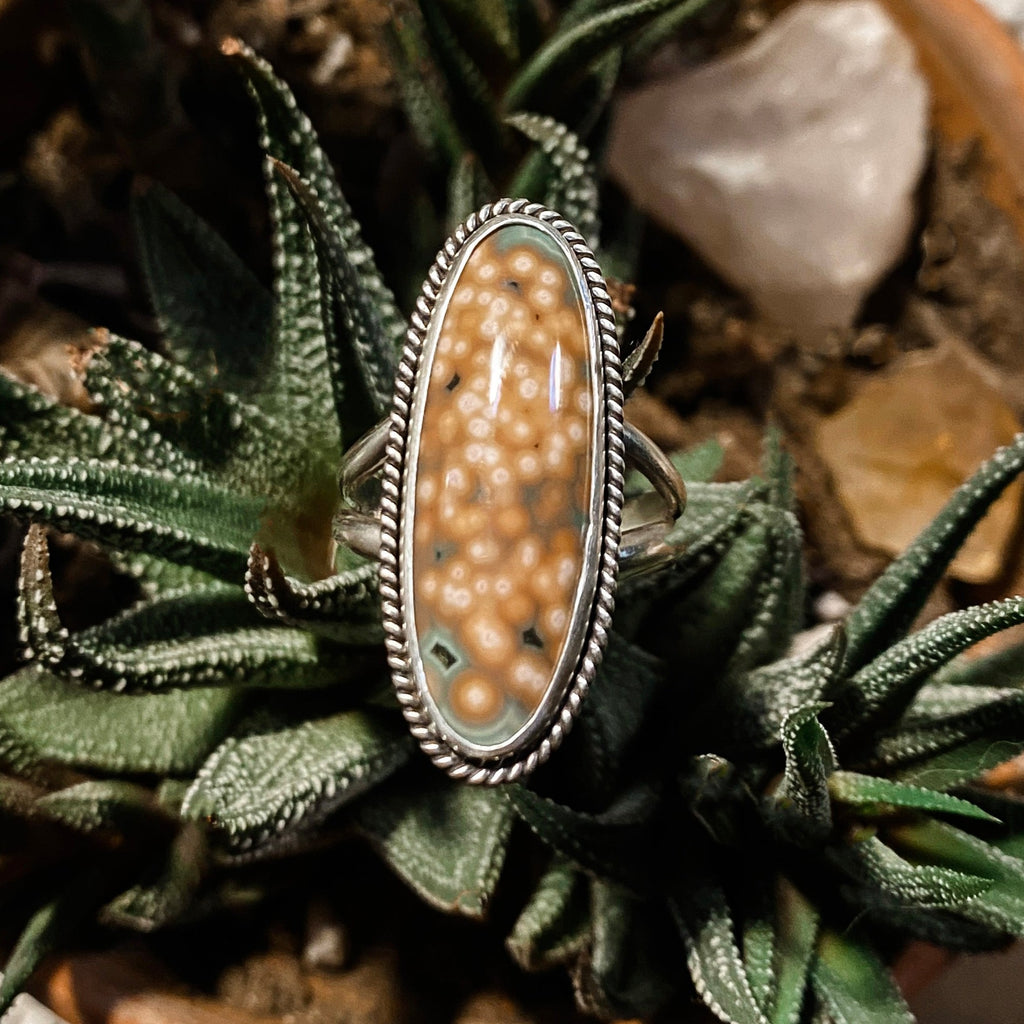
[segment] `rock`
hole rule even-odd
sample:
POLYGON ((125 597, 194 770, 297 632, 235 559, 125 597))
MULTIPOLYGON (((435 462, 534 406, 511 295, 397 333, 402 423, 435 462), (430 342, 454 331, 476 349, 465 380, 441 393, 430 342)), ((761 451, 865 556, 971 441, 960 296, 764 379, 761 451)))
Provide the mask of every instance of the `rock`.
POLYGON ((928 93, 911 48, 879 6, 870 0, 804 1, 784 12, 747 46, 708 64, 674 74, 623 97, 615 109, 608 155, 609 169, 637 204, 686 240, 765 315, 803 334, 852 323, 866 294, 902 255, 914 217, 914 193, 927 152, 928 93))
MULTIPOLYGON (((900 554, 924 526, 932 520, 955 488, 1001 445, 1011 440, 1018 429, 1017 418, 997 388, 988 382, 975 361, 951 344, 926 354, 902 360, 864 385, 850 402, 818 427, 815 442, 820 456, 828 466, 839 495, 862 542, 893 555, 900 554)), ((1018 517, 1022 484, 1018 479, 1003 493, 963 546, 950 571, 955 578, 972 583, 989 582, 998 576, 1004 564, 1004 554, 1018 517)))
POLYGON ((845 599, 842 595, 835 591, 830 590, 819 595, 814 602, 813 607, 814 615, 821 624, 832 624, 840 621, 845 618, 852 608, 851 603, 845 599))
MULTIPOLYGON (((117 949, 109 952, 79 954, 48 963, 38 984, 42 996, 59 1016, 51 1019, 71 1024, 275 1024, 280 1018, 259 1016, 203 996, 181 994, 180 985, 154 955, 137 949, 117 949)), ((23 1024, 51 1024, 45 1019, 30 1018, 23 1024)))
POLYGON ((0 372, 6 372, 63 404, 73 406, 83 411, 89 411, 92 405, 86 385, 86 370, 93 354, 102 345, 102 332, 92 332, 73 315, 37 302, 33 308, 6 333, 0 323, 0 336, 6 335, 0 346, 0 372))
POLYGON ((455 1018, 455 1024, 535 1024, 534 1019, 525 1013, 514 1000, 504 993, 493 991, 484 991, 471 996, 461 1008, 455 1018))
POLYGON ((347 929, 334 912, 331 906, 324 899, 314 899, 307 910, 306 932, 302 955, 303 966, 310 970, 333 971, 343 968, 349 960, 351 945, 347 929))
POLYGON ((67 1024, 63 1020, 55 1015, 51 1011, 29 995, 23 994, 15 999, 13 1005, 4 1018, 7 1024, 67 1024))
POLYGON ((313 994, 313 1000, 308 1017, 298 1017, 296 1024, 397 1024, 407 1024, 414 1016, 412 999, 399 969, 399 959, 394 950, 381 948, 367 950, 351 968, 339 973, 310 975, 308 980, 313 994))
POLYGON ((281 951, 254 955, 243 962, 226 969, 218 982, 218 996, 229 1006, 252 1014, 264 1016, 294 1014, 307 1006, 312 999, 308 981, 303 974, 297 958, 281 951))
POLYGON ((982 5, 995 15, 1020 42, 1024 45, 1024 0, 982 0, 982 5))

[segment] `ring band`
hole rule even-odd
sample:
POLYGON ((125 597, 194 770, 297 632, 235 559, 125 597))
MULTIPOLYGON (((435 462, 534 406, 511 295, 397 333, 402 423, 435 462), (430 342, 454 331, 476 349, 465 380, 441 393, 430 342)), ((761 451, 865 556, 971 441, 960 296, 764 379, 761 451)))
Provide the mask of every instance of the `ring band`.
POLYGON ((340 472, 341 507, 335 518, 335 538, 355 551, 380 561, 380 588, 387 653, 396 692, 412 732, 433 762, 453 776, 473 783, 496 784, 523 778, 549 757, 567 734, 594 678, 608 635, 617 576, 642 572, 674 555, 665 535, 686 504, 685 486, 669 459, 639 430, 622 422, 622 401, 647 373, 660 342, 660 320, 621 367, 614 318, 603 276, 583 237, 559 214, 526 200, 505 200, 483 207, 456 230, 439 254, 423 285, 398 369, 392 414, 347 450, 340 472), (655 490, 624 502, 624 474, 627 464, 646 476, 655 490), (363 496, 378 481, 379 497, 363 496))

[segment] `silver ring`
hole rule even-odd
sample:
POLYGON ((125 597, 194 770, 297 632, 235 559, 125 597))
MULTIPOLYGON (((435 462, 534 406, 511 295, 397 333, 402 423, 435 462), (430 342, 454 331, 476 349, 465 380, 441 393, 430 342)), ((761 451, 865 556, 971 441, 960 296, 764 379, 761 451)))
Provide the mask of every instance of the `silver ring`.
POLYGON ((529 201, 504 199, 473 214, 449 238, 427 275, 398 368, 392 414, 347 450, 340 473, 342 504, 334 522, 337 541, 380 562, 380 589, 387 655, 396 692, 412 733, 437 766, 468 783, 498 784, 523 778, 549 757, 568 733, 595 676, 609 631, 617 577, 647 570, 674 556, 665 536, 686 504, 685 486, 669 459, 643 433, 623 422, 622 403, 654 363, 661 336, 660 320, 621 366, 614 317, 602 273, 580 233, 557 213, 529 201), (626 465, 641 470, 655 489, 628 502, 623 498, 626 465))

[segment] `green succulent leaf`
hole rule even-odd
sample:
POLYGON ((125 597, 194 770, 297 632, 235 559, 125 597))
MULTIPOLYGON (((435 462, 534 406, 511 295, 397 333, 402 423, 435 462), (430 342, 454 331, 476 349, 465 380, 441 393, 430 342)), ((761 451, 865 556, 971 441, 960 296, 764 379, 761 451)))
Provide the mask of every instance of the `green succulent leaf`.
POLYGON ((975 778, 1000 763, 1018 755, 1024 747, 1021 737, 1021 722, 1024 717, 1023 648, 1016 646, 986 657, 956 660, 940 671, 919 692, 896 725, 879 731, 857 760, 873 770, 895 771, 902 781, 935 789, 947 790, 975 778))
POLYGON ((814 703, 797 709, 788 716, 783 725, 782 742, 785 759, 785 772, 774 798, 775 805, 784 809, 793 808, 801 818, 799 826, 819 838, 828 832, 832 824, 832 813, 829 789, 829 780, 836 767, 835 752, 828 734, 818 721, 818 715, 829 706, 823 703, 814 703))
POLYGON ((599 128, 619 83, 624 64, 622 47, 616 47, 606 53, 595 62, 582 80, 579 91, 579 113, 572 118, 573 129, 582 137, 588 137, 599 128))
POLYGON ((140 259, 165 344, 177 361, 195 368, 199 375, 228 389, 245 393, 258 375, 267 352, 272 311, 271 296, 243 262, 212 227, 157 182, 147 182, 137 187, 132 199, 132 213, 140 259))
POLYGON ((851 937, 825 930, 819 940, 816 959, 812 971, 814 989, 821 1003, 836 1024, 913 1024, 913 1018, 889 973, 873 951, 865 944, 851 937))
POLYGON ((0 747, 1 764, 6 768, 18 772, 17 776, 9 775, 0 775, 0 809, 12 816, 26 819, 38 816, 37 801, 48 792, 44 786, 28 780, 41 773, 33 772, 34 761, 30 753, 17 751, 21 758, 13 758, 10 752, 0 747))
POLYGON ((426 38, 426 30, 421 17, 412 5, 404 5, 384 27, 384 35, 407 118, 418 143, 431 156, 441 159, 451 168, 457 165, 469 149, 460 132, 452 109, 445 82, 426 38))
POLYGON ((897 724, 876 734, 857 759, 858 763, 874 770, 895 771, 902 781, 937 789, 948 789, 971 779, 1020 752, 1024 742, 1020 737, 1020 727, 1024 712, 1024 690, 981 685, 972 686, 933 681, 922 688, 897 724))
POLYGON ((734 637, 722 637, 732 654, 724 669, 727 688, 730 681, 784 653, 803 613, 802 535, 793 510, 792 463, 774 433, 769 433, 766 443, 764 503, 750 509, 751 523, 722 560, 714 585, 706 588, 706 598, 712 607, 728 604, 738 634, 734 637))
POLYGON ((309 121, 298 109, 293 96, 282 81, 276 78, 268 64, 245 47, 227 47, 240 61, 247 79, 261 109, 268 141, 264 148, 269 156, 291 167, 310 184, 319 198, 324 219, 355 269, 356 281, 365 301, 373 305, 380 336, 389 341, 389 348, 394 352, 403 344, 407 326, 377 268, 372 252, 362 239, 361 230, 337 183, 331 164, 321 148, 309 121))
POLYGON ((688 968, 695 987, 702 1000, 717 1017, 727 1023, 770 1024, 755 997, 735 936, 733 920, 724 892, 714 883, 698 883, 689 894, 676 896, 672 908, 686 947, 688 968))
POLYGON ((441 0, 417 0, 425 28, 433 44, 431 49, 437 64, 444 75, 448 86, 447 92, 456 124, 466 126, 466 132, 473 149, 487 156, 497 155, 501 148, 501 127, 497 112, 497 101, 482 69, 464 47, 453 30, 441 0))
POLYGON ((520 914, 506 942, 506 949, 523 970, 540 970, 566 963, 579 953, 588 940, 590 918, 585 875, 567 860, 555 854, 550 866, 542 876, 529 901, 520 914))
POLYGON ((339 642, 352 644, 380 642, 383 633, 380 621, 376 566, 368 563, 337 573, 326 579, 307 584, 284 574, 273 554, 253 544, 245 580, 245 590, 249 599, 264 616, 288 625, 298 627, 339 642))
POLYGON ((0 509, 21 519, 44 523, 101 544, 129 550, 140 550, 174 561, 181 561, 226 580, 240 580, 244 572, 247 552, 258 527, 263 501, 257 497, 249 498, 202 477, 178 476, 162 471, 72 457, 24 460, 7 459, 0 463, 0 509))
POLYGON ((941 617, 888 649, 859 671, 835 696, 835 708, 829 717, 835 721, 839 738, 875 725, 884 716, 891 716, 893 707, 903 710, 929 676, 978 641, 1024 621, 1024 598, 1016 597, 950 613, 941 617))
POLYGON ((130 928, 135 931, 149 932, 166 925, 184 916, 190 908, 203 877, 207 860, 207 846, 204 833, 196 824, 186 822, 180 829, 169 847, 161 853, 141 880, 108 903, 101 911, 100 917, 104 924, 130 928))
POLYGON ((494 188, 488 179, 479 159, 474 153, 466 153, 454 166, 449 178, 446 229, 450 235, 474 212, 486 203, 495 198, 494 188))
POLYGON ((428 903, 440 909, 479 918, 485 915, 501 872, 514 815, 504 795, 496 788, 460 785, 439 777, 414 783, 400 776, 385 790, 376 792, 372 800, 363 800, 355 810, 356 823, 394 871, 428 903))
POLYGON ((989 880, 991 884, 983 893, 958 909, 963 917, 989 928, 1016 935, 1024 934, 1024 862, 1003 852, 983 840, 945 823, 934 820, 927 820, 887 829, 887 839, 894 849, 917 862, 936 865, 989 880))
POLYGON ((663 906, 639 899, 627 890, 596 878, 591 884, 591 935, 589 947, 578 963, 573 975, 577 1003, 584 1011, 606 1018, 619 1017, 628 1012, 648 1017, 657 1012, 672 996, 675 965, 673 954, 679 938, 672 934, 672 921, 663 906))
MULTIPOLYGON (((685 546, 694 529, 706 521, 708 533, 697 537, 674 564, 625 589, 626 633, 632 638, 636 629, 629 617, 649 613, 641 623, 646 636, 654 637, 653 649, 671 663, 685 663, 690 678, 710 683, 782 654, 799 611, 800 545, 793 516, 761 501, 767 492, 763 483, 752 483, 738 492, 725 485, 694 485, 691 492, 695 515, 684 514, 670 533, 669 542, 685 546), (730 497, 741 504, 730 508, 730 497)), ((697 709, 693 720, 717 742, 724 722, 710 693, 694 692, 692 700, 697 709)))
POLYGON ((932 789, 909 785, 876 776, 847 771, 835 771, 828 778, 829 793, 834 801, 857 807, 861 813, 872 813, 872 808, 877 808, 883 813, 890 808, 903 808, 953 814, 983 820, 994 821, 998 820, 974 803, 932 789))
MULTIPOLYGON (((522 67, 507 88, 503 98, 504 107, 511 112, 531 105, 536 98, 558 88, 563 88, 566 79, 591 66, 610 52, 619 49, 627 39, 659 14, 681 4, 681 0, 630 0, 608 7, 559 31, 547 40, 522 67)), ((684 5, 695 15, 709 0, 687 0, 684 5)))
POLYGON ((900 856, 875 835, 861 841, 849 844, 835 854, 835 860, 849 870, 857 879, 877 888, 904 906, 919 906, 936 909, 962 909, 964 904, 992 888, 993 880, 947 867, 926 864, 920 865, 912 864, 900 856))
POLYGON ((64 896, 55 898, 39 909, 32 917, 21 934, 5 966, 0 984, 0 1015, 6 1014, 14 1000, 22 991, 45 956, 55 948, 67 933, 77 925, 81 917, 86 916, 82 912, 71 914, 65 910, 69 896, 66 891, 64 896))
POLYGON ((881 655, 894 643, 904 636, 930 593, 967 537, 999 495, 1024 467, 1024 433, 1001 449, 958 489, 940 513, 901 556, 895 560, 872 586, 851 613, 846 624, 849 639, 844 670, 851 675, 881 655))
POLYGON ((276 230, 274 258, 278 271, 275 280, 272 363, 261 381, 259 400, 276 421, 288 424, 288 431, 296 443, 299 461, 304 461, 301 445, 306 444, 309 453, 340 453, 342 446, 341 427, 337 419, 335 397, 331 383, 328 333, 333 326, 325 318, 325 304, 322 299, 326 284, 312 233, 301 217, 301 206, 283 182, 277 187, 270 184, 271 178, 279 176, 275 165, 268 160, 266 175, 276 230))
POLYGON ((560 757, 560 774, 566 787, 574 792, 577 804, 606 805, 626 776, 627 770, 636 760, 635 751, 637 737, 646 720, 664 677, 665 667, 659 659, 611 632, 597 677, 575 727, 560 757))
POLYGON ((148 600, 190 587, 197 588, 206 588, 217 582, 216 578, 200 570, 140 552, 108 551, 107 555, 116 571, 134 580, 138 586, 141 599, 148 600))
POLYGON ((126 692, 155 691, 177 687, 233 685, 260 687, 308 687, 330 685, 338 680, 338 667, 322 656, 315 639, 302 630, 265 626, 239 589, 216 583, 203 589, 189 589, 142 604, 98 626, 71 635, 60 623, 53 594, 45 531, 37 525, 30 528, 25 541, 19 599, 21 625, 28 652, 55 673, 81 685, 126 692))
MULTIPOLYGON (((654 621, 661 615, 668 649, 657 648, 669 661, 685 661, 693 677, 709 679, 730 678, 783 653, 801 611, 799 531, 791 514, 758 501, 741 512, 739 531, 730 538, 728 520, 722 521, 719 541, 729 544, 724 550, 715 551, 713 547, 686 553, 677 565, 678 575, 667 577, 659 594, 654 621), (718 562, 698 586, 686 586, 681 601, 670 600, 688 569, 710 558, 718 562)), ((706 724, 716 738, 723 723, 713 696, 707 712, 712 721, 706 724)))
POLYGON ((195 771, 235 722, 244 704, 244 694, 232 689, 209 689, 175 690, 157 694, 129 695, 94 691, 63 681, 38 665, 31 665, 0 681, 0 752, 13 743, 20 749, 20 757, 115 773, 187 774, 195 771))
POLYGON ((689 487, 694 483, 706 483, 712 480, 721 468, 724 458, 724 450, 717 439, 711 439, 690 449, 672 453, 670 460, 689 487))
MULTIPOLYGON (((621 366, 624 389, 628 399, 634 389, 643 385, 653 368, 660 354, 664 338, 664 313, 660 312, 655 315, 649 328, 641 340, 630 347, 628 352, 624 352, 621 366)), ((634 470, 626 480, 627 493, 643 493, 653 490, 653 485, 638 470, 634 470)), ((620 342, 625 332, 626 314, 617 313, 620 342)), ((669 458, 679 469, 678 458, 685 465, 689 453, 683 452, 669 458)))
POLYGON ((327 337, 326 345, 336 414, 343 437, 354 440, 367 431, 391 409, 397 357, 394 338, 381 322, 374 291, 365 289, 361 277, 366 251, 358 247, 352 252, 347 247, 352 241, 330 224, 315 188, 292 168, 278 161, 274 165, 292 193, 311 233, 318 262, 318 273, 325 286, 322 291, 321 314, 327 337))
POLYGON ((219 382, 205 382, 189 367, 175 363, 133 341, 105 332, 106 344, 92 357, 89 379, 107 421, 122 425, 129 441, 135 440, 135 451, 124 462, 150 468, 155 466, 194 474, 206 472, 221 483, 234 485, 245 494, 280 494, 288 488, 282 484, 280 466, 291 448, 283 431, 261 408, 225 390, 219 382))
POLYGON ((877 926, 910 939, 917 939, 956 951, 972 953, 1005 948, 1013 939, 1012 933, 1000 928, 986 925, 967 919, 958 911, 932 910, 914 905, 906 906, 899 900, 874 890, 864 908, 868 920, 877 926))
POLYGON ((679 36, 681 31, 692 21, 698 20, 703 14, 714 15, 723 5, 711 0, 695 11, 689 4, 683 4, 658 16, 645 28, 637 34, 625 51, 624 62, 629 70, 639 69, 645 66, 658 49, 679 36))
POLYGON ((768 487, 767 501, 774 506, 785 511, 794 512, 796 508, 796 497, 794 488, 795 466, 792 456, 783 446, 781 433, 774 427, 768 427, 765 438, 761 470, 768 487))
POLYGON ((767 492, 762 481, 754 479, 737 483, 706 483, 687 481, 687 507, 685 513, 674 525, 667 536, 667 542, 680 550, 681 554, 673 566, 673 574, 686 582, 716 563, 732 541, 746 524, 750 508, 763 501, 767 492))
POLYGON ((911 762, 896 773, 897 780, 904 783, 945 791, 975 780, 985 772, 1019 755, 1024 749, 1024 741, 1000 741, 989 738, 950 741, 949 736, 927 736, 925 749, 940 749, 941 753, 921 759, 921 745, 914 736, 902 750, 910 755, 902 760, 911 762))
POLYGON ((657 794, 647 785, 639 784, 621 794, 606 810, 596 814, 582 812, 539 794, 521 784, 505 786, 510 803, 518 814, 540 839, 584 869, 640 889, 652 885, 652 859, 657 856, 654 829, 654 819, 658 806, 657 794))
MULTIPOLYGON (((596 174, 590 159, 590 154, 577 135, 551 117, 520 112, 508 118, 506 122, 538 144, 545 163, 551 168, 544 175, 548 188, 543 197, 544 204, 560 213, 573 224, 592 249, 598 248, 600 228, 596 174)), ((534 162, 530 161, 510 188, 513 195, 534 195, 535 187, 532 181, 534 162)))
POLYGON ((621 0, 571 0, 560 19, 559 26, 562 31, 580 24, 601 12, 616 5, 621 0))
POLYGON ((993 704, 1003 705, 1007 697, 1024 692, 1024 688, 987 686, 981 685, 969 686, 943 681, 941 672, 919 690, 898 721, 899 731, 937 726, 969 716, 993 704))
POLYGON ((223 49, 241 68, 259 112, 261 145, 267 157, 265 178, 274 227, 275 275, 272 355, 259 392, 260 401, 280 423, 287 424, 295 446, 291 464, 306 475, 329 471, 329 464, 303 467, 302 453, 315 461, 341 451, 341 429, 336 394, 343 382, 335 371, 340 363, 331 330, 352 327, 344 341, 370 345, 374 352, 393 352, 406 329, 392 296, 380 276, 308 119, 298 111, 293 95, 264 61, 237 40, 228 40, 223 49), (280 164, 292 169, 316 200, 314 207, 318 228, 315 238, 306 219, 311 214, 278 171, 280 164), (336 273, 342 277, 346 310, 329 323, 325 321, 324 287, 330 288, 336 273), (339 262, 324 281, 323 258, 317 253, 316 237, 339 262))
POLYGON ((748 579, 752 587, 753 613, 739 635, 726 671, 729 675, 741 673, 783 654, 802 614, 803 585, 802 572, 802 536, 795 516, 787 510, 769 507, 765 509, 761 522, 750 531, 750 543, 757 543, 762 529, 764 534, 760 541, 765 552, 765 563, 748 579))
POLYGON ((742 955, 745 972, 759 1007, 772 1024, 796 1024, 804 1001, 809 969, 817 938, 819 918, 816 909, 786 878, 778 876, 773 887, 769 876, 761 875, 755 881, 759 888, 757 910, 745 915, 742 928, 742 955))
POLYGON ((452 23, 462 25, 475 42, 497 51, 509 62, 515 63, 519 59, 518 31, 520 22, 524 13, 522 8, 530 5, 530 0, 524 3, 519 0, 441 0, 442 6, 448 13, 452 23))
POLYGON ((747 505, 755 500, 760 490, 760 484, 704 484, 687 482, 687 508, 665 540, 681 553, 676 561, 664 569, 624 580, 620 585, 616 614, 616 629, 626 637, 634 638, 650 614, 660 608, 669 607, 692 590, 694 580, 709 572, 724 556, 730 545, 748 522, 747 505))
MULTIPOLYGON (((770 900, 767 893, 762 890, 756 895, 757 909, 745 912, 740 930, 742 960, 750 987, 759 1008, 767 1017, 771 1014, 775 993, 774 951, 776 936, 776 928, 770 900)), ((764 885, 764 877, 757 879, 764 885)))
POLYGON ((809 973, 819 929, 819 915, 811 903, 786 878, 780 878, 776 894, 777 918, 772 966, 775 992, 772 1008, 767 1014, 772 1024, 796 1024, 804 1001, 809 973))
POLYGON ((845 644, 845 634, 841 626, 836 626, 821 640, 804 653, 785 658, 745 674, 735 676, 726 683, 720 696, 728 708, 733 741, 746 749, 771 747, 777 744, 787 718, 800 708, 817 701, 841 669, 845 644))
POLYGON ((284 724, 258 717, 241 734, 226 739, 207 759, 185 796, 181 813, 186 819, 205 819, 243 850, 259 845, 287 828, 301 826, 304 830, 326 818, 331 812, 385 779, 405 762, 411 749, 408 734, 397 732, 377 715, 364 711, 347 711, 324 718, 284 724))
POLYGON ((0 369, 0 451, 5 459, 47 459, 56 451, 73 452, 84 458, 116 461, 126 465, 141 465, 194 473, 199 467, 168 444, 146 424, 138 422, 126 423, 118 419, 86 414, 75 408, 62 405, 30 386, 16 380, 0 369))
POLYGON ((931 683, 937 685, 942 684, 963 689, 974 687, 1007 688, 1024 688, 1024 644, 1016 644, 986 656, 957 659, 936 674, 931 683))
POLYGON ((81 832, 90 832, 100 829, 125 830, 162 819, 165 824, 171 820, 159 805, 151 790, 131 782, 116 780, 87 780, 39 797, 34 803, 35 811, 51 820, 59 822, 81 832))

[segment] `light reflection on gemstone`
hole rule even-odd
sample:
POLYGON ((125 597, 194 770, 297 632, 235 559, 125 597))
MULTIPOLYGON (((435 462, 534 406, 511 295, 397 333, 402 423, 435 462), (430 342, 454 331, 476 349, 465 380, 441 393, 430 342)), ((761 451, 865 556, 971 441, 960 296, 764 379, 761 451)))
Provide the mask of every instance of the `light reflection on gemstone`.
POLYGON ((562 392, 562 354, 560 342, 556 341, 551 357, 549 373, 549 411, 557 412, 561 406, 562 392))

